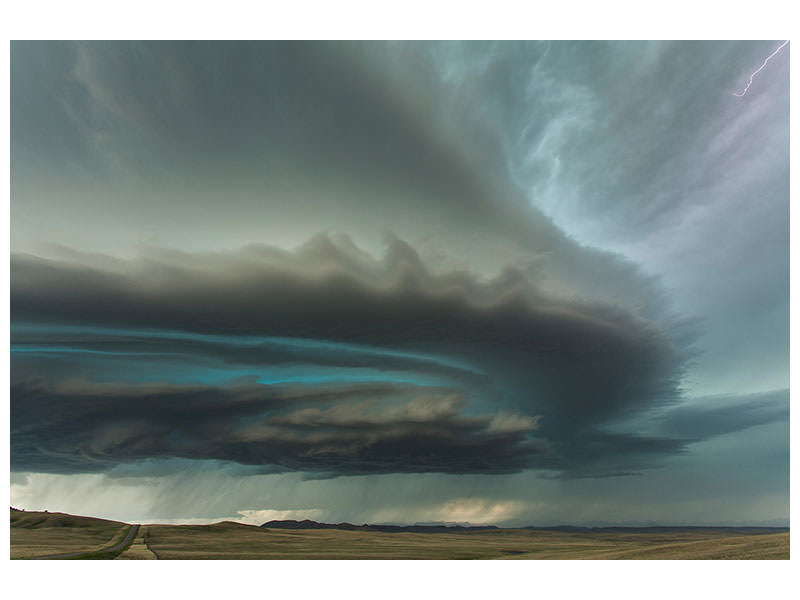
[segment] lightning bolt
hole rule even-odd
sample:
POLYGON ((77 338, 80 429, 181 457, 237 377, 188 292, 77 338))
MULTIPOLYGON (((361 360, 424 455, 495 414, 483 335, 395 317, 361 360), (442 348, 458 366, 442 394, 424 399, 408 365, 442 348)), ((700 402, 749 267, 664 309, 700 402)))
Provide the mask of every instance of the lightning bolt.
POLYGON ((765 67, 769 60, 773 58, 781 49, 789 43, 789 39, 780 45, 776 50, 765 59, 763 63, 756 71, 751 74, 749 81, 744 89, 741 93, 732 93, 732 95, 739 97, 743 97, 747 92, 753 82, 754 77, 765 67))

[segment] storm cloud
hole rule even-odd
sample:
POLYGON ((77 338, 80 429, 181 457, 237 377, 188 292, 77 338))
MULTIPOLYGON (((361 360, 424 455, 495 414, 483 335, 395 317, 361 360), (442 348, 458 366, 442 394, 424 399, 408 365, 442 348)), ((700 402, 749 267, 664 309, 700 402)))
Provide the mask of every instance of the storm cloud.
MULTIPOLYGON (((47 456, 54 457, 54 469, 94 469, 139 458, 196 457, 337 473, 400 472, 509 472, 538 465, 558 469, 574 462, 552 452, 543 460, 548 439, 555 449, 568 440, 571 452, 585 445, 593 456, 648 452, 648 442, 605 436, 601 443, 594 428, 616 418, 674 402, 683 358, 665 334, 651 324, 611 306, 548 298, 522 273, 510 267, 495 279, 482 281, 466 272, 431 273, 411 246, 394 238, 382 259, 373 259, 345 239, 320 235, 293 253, 256 245, 237 252, 199 255, 160 251, 134 261, 115 262, 104 258, 53 261, 17 254, 12 259, 13 354, 15 361, 13 439, 27 439, 18 453, 20 467, 47 470, 47 456), (277 390, 291 382, 300 385, 291 402, 303 407, 303 394, 331 393, 329 408, 289 410, 288 404, 265 421, 208 431, 209 414, 239 422, 254 411, 268 412, 277 390), (145 384, 143 396, 119 392, 107 384, 70 395, 30 381, 68 381, 78 376, 145 384), (232 392, 227 385, 247 378, 264 389, 262 401, 241 403, 241 392, 232 392), (370 381, 405 386, 401 408, 383 400, 370 381), (186 390, 148 391, 145 381, 173 381, 177 378, 188 384, 186 390), (215 374, 217 387, 194 388, 215 374), (60 438, 67 444, 58 452, 45 448, 60 438), (186 438, 183 444, 155 443, 155 439, 186 438), (360 382, 364 387, 339 390, 343 381, 360 382), (543 438, 527 439, 539 421, 543 438), (69 423, 58 423, 59 410, 72 415, 69 423), (35 425, 36 415, 47 415, 46 427, 35 425), (96 405, 89 414, 78 417, 78 408, 96 405), (70 438, 88 443, 70 448, 70 438)), ((655 444, 657 452, 676 451, 679 442, 655 444)))
POLYGON ((544 443, 528 438, 538 420, 512 413, 469 416, 463 413, 464 399, 437 389, 374 386, 289 389, 271 386, 240 386, 221 388, 190 386, 126 386, 72 382, 54 388, 33 383, 15 385, 12 390, 17 407, 12 418, 14 470, 63 473, 107 471, 119 465, 148 459, 169 458, 228 461, 245 465, 270 466, 266 471, 301 470, 337 474, 356 474, 394 472, 513 472, 530 464, 531 456, 544 452, 544 443))
POLYGON ((180 518, 249 514, 312 514, 335 520, 460 515, 476 519, 535 519, 537 509, 555 519, 612 519, 621 505, 643 519, 708 521, 729 502, 728 519, 782 519, 788 515, 788 50, 775 57, 743 98, 732 95, 776 46, 771 42, 59 42, 11 43, 11 436, 12 492, 43 508, 76 482, 76 505, 103 488, 139 507, 157 496, 188 499, 195 484, 205 499, 180 518), (231 497, 210 498, 223 479, 231 497))

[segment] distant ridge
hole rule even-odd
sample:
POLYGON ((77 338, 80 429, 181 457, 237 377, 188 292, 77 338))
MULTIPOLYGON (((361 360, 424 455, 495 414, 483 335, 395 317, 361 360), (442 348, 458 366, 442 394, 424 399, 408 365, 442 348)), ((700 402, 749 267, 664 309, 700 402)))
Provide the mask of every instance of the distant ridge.
POLYGON ((390 525, 356 525, 349 523, 340 523, 336 524, 322 523, 311 520, 272 520, 261 525, 260 528, 283 529, 326 529, 385 532, 400 532, 433 533, 487 530, 498 530, 497 526, 427 525, 412 525, 408 526, 390 525))
POLYGON ((526 526, 518 529, 582 533, 603 533, 624 532, 633 533, 637 532, 648 533, 664 533, 706 531, 716 531, 728 533, 754 534, 790 532, 790 527, 766 526, 687 526, 579 526, 561 525, 559 526, 526 526))
MULTIPOLYGON (((790 527, 732 526, 601 526, 597 527, 560 525, 561 526, 529 526, 506 529, 549 531, 571 533, 637 533, 666 533, 702 531, 716 531, 730 533, 738 533, 743 535, 754 534, 788 532, 790 527)), ((297 530, 324 529, 362 531, 393 532, 438 533, 497 530, 502 528, 493 525, 479 526, 447 525, 375 525, 369 524, 357 525, 350 523, 323 523, 311 520, 272 520, 259 526, 268 529, 284 529, 297 530)))

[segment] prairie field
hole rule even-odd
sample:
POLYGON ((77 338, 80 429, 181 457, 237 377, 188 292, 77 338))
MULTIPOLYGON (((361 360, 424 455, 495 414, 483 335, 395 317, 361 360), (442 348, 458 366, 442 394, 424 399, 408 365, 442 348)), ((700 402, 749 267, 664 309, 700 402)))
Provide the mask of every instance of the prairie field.
MULTIPOLYGON (((429 533, 407 532, 355 531, 335 529, 271 529, 231 522, 222 522, 210 525, 142 525, 129 547, 108 557, 122 560, 305 559, 329 560, 350 559, 727 559, 789 559, 789 532, 746 532, 740 529, 602 530, 577 532, 523 529, 503 529, 429 533)), ((82 553, 106 549, 122 541, 130 529, 131 524, 59 513, 26 512, 11 510, 11 559, 23 559, 75 552, 82 553)))
POLYGON ((392 533, 334 530, 291 530, 267 529, 227 522, 208 526, 186 526, 152 525, 143 527, 145 540, 159 559, 789 559, 789 533, 750 534, 729 534, 708 530, 660 533, 573 533, 514 529, 450 533, 392 533))

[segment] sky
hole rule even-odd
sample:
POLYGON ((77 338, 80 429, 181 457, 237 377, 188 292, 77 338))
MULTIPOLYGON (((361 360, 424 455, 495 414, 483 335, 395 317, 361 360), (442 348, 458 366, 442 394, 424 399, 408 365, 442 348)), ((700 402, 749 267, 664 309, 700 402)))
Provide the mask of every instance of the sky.
POLYGON ((561 524, 789 524, 789 51, 777 42, 13 42, 11 46, 11 503, 21 508, 57 510, 135 522, 210 522, 227 519, 257 524, 275 518, 384 523, 561 524))

